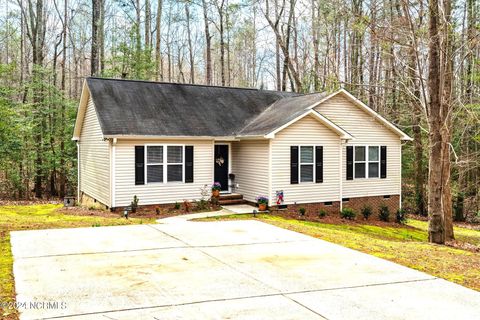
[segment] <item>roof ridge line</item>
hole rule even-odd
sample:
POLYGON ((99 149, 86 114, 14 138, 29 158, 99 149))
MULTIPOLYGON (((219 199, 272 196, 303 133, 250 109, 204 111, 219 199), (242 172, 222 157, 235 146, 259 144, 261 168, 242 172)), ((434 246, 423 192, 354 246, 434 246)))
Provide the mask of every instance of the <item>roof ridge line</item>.
POLYGON ((242 87, 234 86, 228 86, 214 85, 200 84, 182 83, 178 82, 156 81, 149 80, 129 79, 110 78, 102 77, 90 76, 85 78, 88 80, 89 79, 105 80, 112 81, 138 82, 142 83, 161 84, 177 85, 184 86, 204 87, 215 88, 233 89, 242 90, 249 90, 261 92, 272 92, 292 94, 303 95, 309 95, 290 91, 281 91, 265 89, 253 88, 242 87))

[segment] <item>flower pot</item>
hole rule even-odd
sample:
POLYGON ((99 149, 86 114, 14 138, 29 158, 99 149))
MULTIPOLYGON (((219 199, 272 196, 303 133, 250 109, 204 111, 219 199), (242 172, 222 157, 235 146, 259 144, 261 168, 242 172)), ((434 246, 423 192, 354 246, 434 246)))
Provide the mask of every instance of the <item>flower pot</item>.
POLYGON ((212 197, 218 198, 220 195, 220 190, 212 190, 212 197))
POLYGON ((259 211, 266 211, 267 207, 268 206, 264 203, 262 203, 258 205, 259 207, 259 211))

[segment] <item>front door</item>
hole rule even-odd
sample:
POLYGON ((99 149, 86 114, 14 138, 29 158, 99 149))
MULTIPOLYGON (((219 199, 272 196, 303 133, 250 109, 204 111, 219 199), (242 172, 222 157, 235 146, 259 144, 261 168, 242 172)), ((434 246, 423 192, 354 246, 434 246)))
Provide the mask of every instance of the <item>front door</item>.
POLYGON ((214 178, 215 182, 219 182, 221 185, 221 191, 228 191, 229 189, 228 185, 229 165, 229 145, 222 145, 218 144, 220 145, 215 145, 214 169, 214 178))

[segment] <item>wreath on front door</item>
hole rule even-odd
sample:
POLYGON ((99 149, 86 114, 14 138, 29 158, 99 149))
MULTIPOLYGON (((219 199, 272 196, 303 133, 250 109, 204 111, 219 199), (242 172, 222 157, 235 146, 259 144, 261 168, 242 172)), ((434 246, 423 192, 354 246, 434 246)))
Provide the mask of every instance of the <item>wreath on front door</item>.
POLYGON ((225 161, 223 157, 221 156, 217 158, 216 159, 215 161, 218 166, 222 166, 223 165, 225 161))

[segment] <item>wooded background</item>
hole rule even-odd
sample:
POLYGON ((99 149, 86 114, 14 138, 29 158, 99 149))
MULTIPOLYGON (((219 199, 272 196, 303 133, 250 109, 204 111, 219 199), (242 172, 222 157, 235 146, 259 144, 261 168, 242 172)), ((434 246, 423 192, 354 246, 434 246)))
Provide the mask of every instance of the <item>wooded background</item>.
MULTIPOLYGON (((317 0, 76 0, 0 0, 0 198, 22 199, 63 196, 76 193, 76 147, 71 138, 77 106, 84 78, 91 75, 106 77, 246 87, 304 92, 329 91, 344 87, 416 139, 403 146, 404 207, 413 212, 426 215, 428 207, 432 213, 453 210, 453 217, 461 220, 479 214, 480 145, 480 77, 479 0, 452 1, 368 0, 321 1, 317 0)), ((438 220, 449 218, 439 213, 438 220)))

